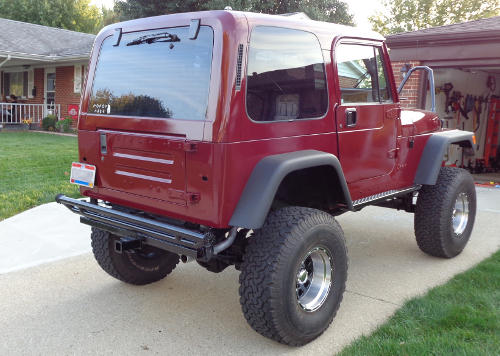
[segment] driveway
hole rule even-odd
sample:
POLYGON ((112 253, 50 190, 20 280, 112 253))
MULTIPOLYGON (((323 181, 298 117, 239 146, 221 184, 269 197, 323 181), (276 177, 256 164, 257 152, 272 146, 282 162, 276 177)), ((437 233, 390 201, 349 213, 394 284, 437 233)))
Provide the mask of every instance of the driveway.
POLYGON ((301 348, 292 348, 278 344, 255 333, 243 319, 238 300, 238 272, 231 268, 219 274, 208 273, 195 263, 182 264, 163 281, 144 287, 126 285, 106 275, 98 266, 89 252, 88 230, 64 208, 49 204, 24 213, 25 221, 15 220, 15 230, 11 221, 19 216, 0 222, 0 274, 0 296, 0 354, 118 354, 207 354, 230 355, 332 355, 361 335, 369 333, 386 320, 409 298, 420 295, 430 288, 445 282, 456 274, 473 266, 500 248, 500 189, 478 188, 479 211, 471 240, 462 254, 451 260, 433 258, 419 251, 413 236, 413 214, 369 206, 358 213, 348 213, 338 218, 345 232, 350 259, 347 289, 338 314, 331 326, 319 339, 301 348), (29 229, 28 237, 23 235, 23 226, 29 229), (18 269, 20 265, 31 268, 18 269), (16 260, 16 253, 23 255, 16 260))

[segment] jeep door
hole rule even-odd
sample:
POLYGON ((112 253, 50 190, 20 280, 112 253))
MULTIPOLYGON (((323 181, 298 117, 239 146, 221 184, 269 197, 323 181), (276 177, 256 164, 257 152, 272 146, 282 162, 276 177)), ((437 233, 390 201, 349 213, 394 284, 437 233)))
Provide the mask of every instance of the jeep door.
POLYGON ((339 143, 339 156, 347 182, 351 183, 374 177, 385 176, 394 169, 397 150, 396 144, 397 128, 397 120, 399 116, 399 105, 393 102, 393 91, 390 82, 382 44, 378 42, 363 42, 344 39, 334 44, 333 57, 333 62, 336 68, 337 88, 337 94, 340 102, 336 109, 336 115, 339 143))

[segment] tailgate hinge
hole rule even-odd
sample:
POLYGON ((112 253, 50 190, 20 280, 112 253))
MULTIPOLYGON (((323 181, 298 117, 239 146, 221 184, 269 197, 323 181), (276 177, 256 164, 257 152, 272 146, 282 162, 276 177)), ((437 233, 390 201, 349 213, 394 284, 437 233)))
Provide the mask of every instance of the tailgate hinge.
POLYGON ((389 150, 387 153, 387 157, 391 159, 397 157, 397 153, 399 149, 400 148, 396 148, 389 150))
POLYGON ((191 192, 187 192, 186 194, 187 202, 193 204, 197 203, 201 200, 201 196, 200 193, 191 192))
POLYGON ((184 151, 187 152, 196 152, 198 148, 196 143, 184 142, 184 151))

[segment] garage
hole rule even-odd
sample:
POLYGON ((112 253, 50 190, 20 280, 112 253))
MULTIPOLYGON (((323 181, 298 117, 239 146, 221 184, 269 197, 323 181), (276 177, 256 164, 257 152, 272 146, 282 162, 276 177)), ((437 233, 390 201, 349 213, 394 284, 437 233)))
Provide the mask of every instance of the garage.
MULTIPOLYGON (((450 147, 445 158, 446 164, 465 168, 473 172, 477 182, 500 187, 500 31, 500 16, 491 18, 387 36, 387 40, 396 81, 400 82, 410 68, 423 65, 433 68, 435 80, 435 100, 436 110, 445 128, 456 128, 475 132, 476 143, 472 149, 462 149, 457 146, 450 147)), ((431 109, 431 96, 430 87, 423 71, 415 71, 400 94, 403 107, 431 109)))

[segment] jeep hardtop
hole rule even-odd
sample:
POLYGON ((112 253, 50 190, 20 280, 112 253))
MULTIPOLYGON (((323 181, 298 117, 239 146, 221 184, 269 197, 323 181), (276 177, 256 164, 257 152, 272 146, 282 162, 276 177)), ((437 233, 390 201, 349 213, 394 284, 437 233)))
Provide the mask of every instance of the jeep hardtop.
MULTIPOLYGON (((84 201, 57 195, 56 200, 81 216, 82 223, 92 226, 91 241, 96 260, 109 275, 131 284, 146 284, 165 278, 180 261, 195 260, 209 271, 218 272, 233 264, 240 272, 240 300, 245 318, 258 333, 286 344, 302 345, 318 337, 329 326, 341 302, 347 276, 347 255, 343 233, 334 216, 372 204, 414 213, 416 241, 421 250, 431 255, 449 258, 461 253, 471 235, 476 209, 475 187, 468 171, 442 165, 447 146, 472 147, 472 133, 456 130, 444 130, 432 107, 430 111, 402 109, 384 38, 378 34, 345 26, 286 17, 231 11, 209 11, 150 17, 106 26, 95 39, 82 99, 78 127, 79 161, 72 164, 71 182, 80 185, 81 194, 91 199, 84 201)), ((429 74, 431 97, 434 93, 432 70, 418 67, 429 74)))

